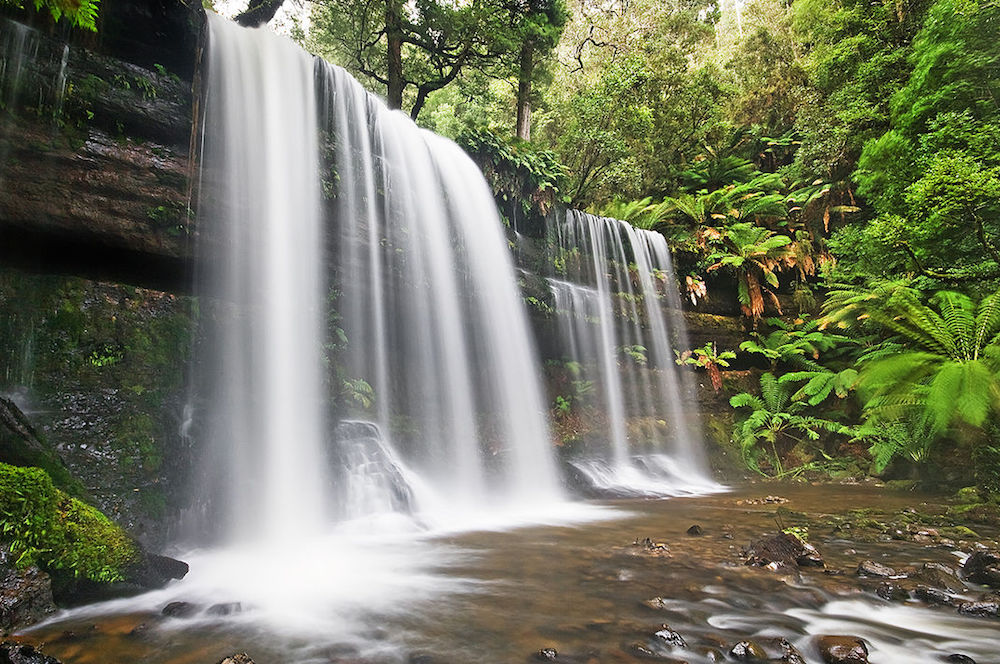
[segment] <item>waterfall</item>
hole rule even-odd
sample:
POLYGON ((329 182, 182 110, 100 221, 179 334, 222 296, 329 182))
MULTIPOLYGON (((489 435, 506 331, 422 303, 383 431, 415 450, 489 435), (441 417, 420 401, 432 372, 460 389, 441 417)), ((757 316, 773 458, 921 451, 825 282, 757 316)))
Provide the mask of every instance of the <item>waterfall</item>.
POLYGON ((550 224, 554 264, 562 266, 562 274, 548 279, 555 303, 559 336, 565 360, 575 364, 598 395, 607 423, 603 433, 607 446, 591 450, 573 463, 589 482, 599 489, 628 494, 667 495, 714 489, 706 470, 693 382, 688 374, 676 368, 674 350, 687 350, 688 342, 669 249, 662 234, 637 229, 625 222, 571 210, 550 224), (641 434, 629 435, 629 418, 646 420, 641 434))
POLYGON ((560 502, 561 495, 533 348, 502 226, 487 184, 470 159, 453 143, 421 129, 365 91, 344 71, 306 54, 287 40, 263 30, 247 30, 211 15, 200 217, 206 291, 217 305, 205 315, 210 350, 199 364, 211 414, 206 436, 213 448, 204 467, 224 469, 208 475, 213 518, 232 525, 226 539, 263 538, 270 541, 322 530, 335 522, 390 510, 463 512, 560 502), (389 480, 380 482, 370 471, 378 456, 389 480), (399 488, 404 477, 420 487, 399 488), (344 463, 365 466, 344 472, 344 463))

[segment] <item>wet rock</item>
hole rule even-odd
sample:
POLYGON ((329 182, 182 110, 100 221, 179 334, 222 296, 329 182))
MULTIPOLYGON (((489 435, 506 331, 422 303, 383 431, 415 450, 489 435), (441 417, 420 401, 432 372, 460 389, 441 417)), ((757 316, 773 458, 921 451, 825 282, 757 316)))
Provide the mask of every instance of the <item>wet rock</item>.
POLYGON ((217 662, 217 664, 254 664, 254 662, 247 652, 241 652, 240 653, 236 653, 217 662))
POLYGON ((655 632, 654 637, 660 642, 668 646, 678 648, 686 648, 687 644, 683 637, 677 632, 669 627, 668 625, 664 624, 659 631, 655 632))
POLYGON ((702 536, 704 533, 703 529, 699 524, 694 524, 687 529, 686 534, 690 536, 702 536))
POLYGON ((139 623, 128 632, 128 636, 133 637, 139 637, 148 632, 149 630, 149 625, 146 623, 139 623))
POLYGON ((820 656, 826 664, 868 664, 868 649, 863 640, 857 637, 837 635, 823 635, 816 638, 816 645, 820 656))
POLYGON ((937 589, 921 585, 914 590, 914 597, 917 599, 933 605, 950 605, 953 601, 951 596, 945 592, 937 589))
POLYGON ((897 575, 896 570, 892 568, 872 560, 864 560, 858 566, 856 575, 865 577, 888 578, 897 575))
POLYGON ((434 664, 434 660, 432 656, 428 654, 424 653, 412 653, 408 658, 408 664, 434 664))
POLYGON ((910 597, 910 593, 904 588, 891 582, 884 582, 876 590, 876 595, 888 601, 907 601, 910 597))
POLYGON ((661 597, 657 596, 647 600, 643 600, 642 604, 647 607, 656 610, 664 610, 668 608, 668 601, 661 597))
POLYGON ((734 644, 729 650, 729 655, 738 661, 766 661, 768 658, 766 651, 758 644, 752 641, 745 640, 734 644))
POLYGON ((172 580, 182 579, 189 571, 188 563, 165 556, 155 554, 145 553, 141 562, 126 573, 126 580, 147 589, 161 588, 172 580))
POLYGON ((239 602, 229 602, 227 603, 218 603, 211 606, 206 610, 206 615, 217 616, 228 616, 240 613, 243 611, 243 605, 239 602))
POLYGON ((1000 613, 1000 604, 994 601, 970 601, 959 604, 958 608, 959 614, 982 617, 997 617, 1000 613))
POLYGON ((823 566, 824 562, 818 551, 810 544, 804 542, 792 534, 782 532, 751 542, 743 551, 746 565, 764 567, 774 569, 789 568, 799 566, 823 566))
POLYGON ((795 647, 786 639, 782 637, 773 638, 759 639, 757 643, 763 648, 768 658, 772 661, 781 662, 787 664, 805 664, 805 660, 795 647))
POLYGON ((539 650, 536 654, 536 659, 542 661, 552 661, 557 659, 558 653, 556 649, 550 647, 546 647, 539 650))
POLYGON ((705 647, 698 650, 699 653, 704 656, 704 658, 710 662, 725 662, 726 657, 720 650, 713 648, 709 648, 705 647))
POLYGON ((956 664, 976 664, 975 660, 970 657, 963 654, 951 654, 942 658, 942 661, 951 663, 956 664))
POLYGON ((20 570, 15 567, 8 552, 4 548, 0 553, 0 633, 8 633, 37 622, 57 609, 53 601, 51 583, 48 575, 36 567, 20 570))
POLYGON ((1000 554, 993 551, 976 551, 966 560, 962 568, 962 573, 965 578, 974 583, 985 585, 995 588, 1000 588, 1000 554))
POLYGON ((185 618, 190 617, 197 613, 199 609, 198 605, 183 601, 176 601, 168 603, 162 610, 161 614, 168 617, 185 618))
POLYGON ((0 644, 0 661, 4 664, 62 664, 56 658, 45 655, 30 645, 23 644, 7 641, 5 641, 0 644))
POLYGON ((909 575, 909 577, 918 580, 924 584, 931 587, 943 589, 952 592, 964 592, 968 588, 958 579, 954 570, 944 565, 936 563, 926 563, 917 571, 909 575))

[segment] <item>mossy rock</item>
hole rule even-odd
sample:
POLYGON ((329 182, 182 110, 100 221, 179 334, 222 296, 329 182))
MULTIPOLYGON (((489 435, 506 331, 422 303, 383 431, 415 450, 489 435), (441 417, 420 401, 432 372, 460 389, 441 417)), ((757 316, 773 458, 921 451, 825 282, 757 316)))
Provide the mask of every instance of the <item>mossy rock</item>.
POLYGON ((974 504, 957 505, 949 508, 948 513, 949 516, 969 522, 990 525, 1000 525, 1000 506, 992 503, 978 503, 974 504))
POLYGON ((52 575, 54 583, 67 582, 80 578, 102 583, 107 583, 124 580, 127 569, 141 561, 142 552, 130 537, 98 510, 56 488, 48 474, 43 469, 0 464, 0 538, 8 543, 19 567, 37 565, 52 575))

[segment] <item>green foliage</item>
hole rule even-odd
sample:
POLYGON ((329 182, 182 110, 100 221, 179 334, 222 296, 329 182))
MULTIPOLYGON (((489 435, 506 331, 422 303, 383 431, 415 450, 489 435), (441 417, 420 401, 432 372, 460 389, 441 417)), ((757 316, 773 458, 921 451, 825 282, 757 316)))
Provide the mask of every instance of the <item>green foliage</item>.
MULTIPOLYGON (((30 0, 36 11, 47 10, 54 20, 58 21, 64 18, 71 26, 94 32, 97 32, 97 22, 100 0, 30 0)), ((23 0, 2 0, 3 4, 23 8, 24 4, 23 0)))
POLYGON ((746 222, 739 222, 725 229, 707 259, 713 262, 708 271, 724 268, 736 274, 739 300, 744 315, 756 320, 764 313, 766 295, 780 314, 780 306, 774 289, 778 287, 777 272, 792 264, 791 238, 746 222))
POLYGON ((820 322, 803 317, 791 324, 776 318, 770 318, 765 321, 772 330, 766 336, 755 332, 750 339, 741 343, 739 349, 744 352, 760 355, 770 361, 772 372, 780 366, 808 372, 824 372, 824 367, 818 362, 821 353, 833 350, 841 345, 852 343, 852 340, 845 336, 826 331, 820 327, 820 322))
POLYGON ((565 170, 554 153, 517 139, 509 140, 487 130, 465 132, 457 138, 457 142, 468 152, 487 175, 501 210, 515 204, 520 210, 520 214, 528 215, 534 212, 544 217, 553 207, 565 178, 565 170))
POLYGON ((681 353, 676 350, 677 359, 675 360, 678 365, 690 365, 705 369, 709 375, 713 388, 717 393, 722 387, 722 380, 720 367, 725 368, 730 366, 728 360, 736 358, 736 353, 732 351, 719 352, 714 342, 708 342, 705 346, 681 353))
POLYGON ((890 336, 886 341, 873 347, 861 359, 860 391, 865 402, 865 415, 873 424, 900 423, 912 429, 927 430, 929 441, 949 433, 969 437, 966 427, 979 432, 1000 409, 1000 290, 985 296, 978 303, 966 294, 940 290, 925 302, 918 292, 902 283, 879 284, 870 291, 843 289, 833 292, 827 303, 827 320, 845 326, 858 325, 859 320, 880 327, 890 336))
POLYGON ((782 450, 798 444, 820 440, 822 431, 845 436, 854 435, 852 428, 838 422, 805 414, 806 402, 792 400, 789 388, 771 373, 763 373, 760 379, 760 396, 745 392, 732 396, 729 404, 736 409, 748 409, 749 413, 734 432, 733 439, 739 446, 742 455, 749 468, 763 475, 767 475, 762 462, 767 458, 774 475, 781 476, 786 472, 781 463, 782 450))
POLYGON ((39 468, 22 468, 0 463, 0 533, 10 546, 19 566, 37 565, 62 578, 80 577, 100 582, 123 581, 125 569, 139 560, 140 553, 134 542, 118 527, 97 510, 55 488, 47 474, 39 468))

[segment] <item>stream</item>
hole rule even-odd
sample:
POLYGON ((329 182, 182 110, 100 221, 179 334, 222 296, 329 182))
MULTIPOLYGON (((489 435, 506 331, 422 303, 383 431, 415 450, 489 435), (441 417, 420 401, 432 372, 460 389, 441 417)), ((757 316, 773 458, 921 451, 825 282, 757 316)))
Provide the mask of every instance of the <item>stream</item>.
MULTIPOLYGON (((564 662, 716 662, 739 640, 752 639, 769 648, 769 637, 784 637, 810 662, 822 662, 814 641, 818 634, 854 635, 867 641, 872 663, 936 662, 959 652, 981 663, 998 662, 996 618, 965 617, 949 606, 931 606, 916 600, 889 602, 875 595, 876 579, 859 579, 855 572, 860 561, 870 559, 898 569, 933 562, 957 568, 963 557, 950 542, 891 540, 888 536, 853 538, 843 526, 835 532, 833 517, 853 510, 876 523, 908 509, 925 514, 942 514, 945 508, 938 498, 865 486, 750 485, 716 495, 655 500, 608 501, 575 506, 570 513, 552 516, 548 525, 524 525, 458 532, 436 527, 414 528, 412 523, 359 523, 336 533, 309 552, 288 547, 285 551, 205 553, 191 552, 189 577, 161 591, 64 612, 19 636, 69 664, 136 662, 155 664, 213 663, 237 651, 248 651, 257 664, 526 662, 542 660, 541 649, 553 648, 564 662), (801 568, 786 574, 744 565, 739 552, 751 541, 780 527, 809 525, 808 538, 825 558, 826 568, 801 568), (160 611, 171 601, 189 601, 190 617, 164 617, 160 611), (655 635, 666 624, 682 636, 688 647, 671 647, 655 635), (770 494, 780 495, 780 505, 760 501, 770 494), (686 534, 695 523, 703 530, 700 536, 686 534)), ((968 598, 978 597, 984 589, 969 587, 968 598)), ((980 540, 997 532, 978 530, 980 540)))

